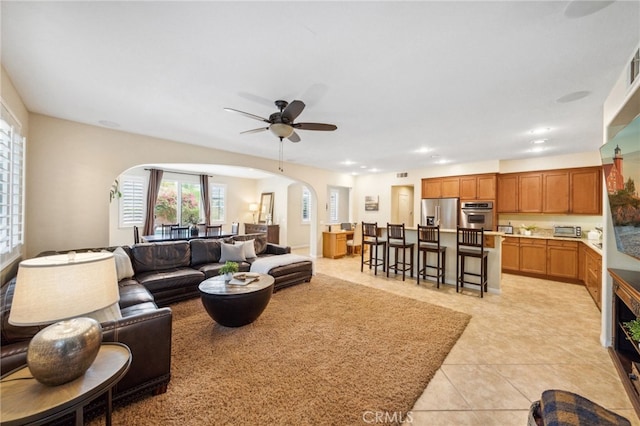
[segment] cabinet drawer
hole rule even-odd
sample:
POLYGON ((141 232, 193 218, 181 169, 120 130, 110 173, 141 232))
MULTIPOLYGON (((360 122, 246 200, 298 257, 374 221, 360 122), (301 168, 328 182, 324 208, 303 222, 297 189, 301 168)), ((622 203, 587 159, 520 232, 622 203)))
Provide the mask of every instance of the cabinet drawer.
POLYGON ((543 239, 527 238, 520 238, 520 245, 523 246, 523 245, 530 246, 545 246, 545 248, 547 244, 547 240, 543 239))
POLYGON ((577 249, 578 247, 578 242, 576 241, 551 240, 548 240, 547 243, 549 247, 559 247, 572 248, 577 249))

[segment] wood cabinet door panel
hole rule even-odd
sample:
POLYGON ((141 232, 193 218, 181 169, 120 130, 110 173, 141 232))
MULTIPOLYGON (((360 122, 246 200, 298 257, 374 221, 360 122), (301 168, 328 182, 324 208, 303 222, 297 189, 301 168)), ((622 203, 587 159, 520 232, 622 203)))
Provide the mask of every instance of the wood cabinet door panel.
POLYGON ((524 272, 540 274, 546 274, 546 266, 547 262, 546 255, 547 247, 546 240, 540 239, 536 239, 520 238, 520 271, 524 272))
POLYGON ((600 166, 595 168, 581 169, 570 172, 570 183, 571 187, 570 198, 570 208, 572 213, 579 214, 587 214, 598 215, 602 214, 602 175, 600 166))
POLYGON ((543 184, 542 173, 531 173, 529 174, 523 174, 519 176, 518 185, 518 211, 525 213, 537 213, 542 212, 542 194, 543 184))
POLYGON ((576 242, 557 241, 549 240, 547 247, 547 274, 554 277, 568 278, 573 280, 578 278, 578 243, 576 242))
POLYGON ((505 238, 502 244, 502 269, 510 271, 520 271, 520 263, 519 242, 519 238, 505 237, 505 238))
POLYGON ((442 183, 441 179, 422 179, 422 198, 442 198, 442 183))
POLYGON ((555 171, 553 172, 545 172, 543 176, 543 213, 569 213, 569 173, 566 171, 555 171))
POLYGON ((518 175, 504 175, 498 177, 498 184, 497 209, 498 213, 510 213, 518 211, 518 175))
POLYGON ((487 201, 496 200, 496 184, 497 180, 495 175, 491 175, 487 176, 477 176, 477 200, 487 201))
POLYGON ((460 178, 460 200, 477 200, 477 178, 474 176, 466 176, 460 178))
POLYGON ((460 179, 457 177, 452 177, 450 178, 442 178, 442 188, 441 193, 443 198, 448 198, 452 197, 456 198, 460 196, 460 179))

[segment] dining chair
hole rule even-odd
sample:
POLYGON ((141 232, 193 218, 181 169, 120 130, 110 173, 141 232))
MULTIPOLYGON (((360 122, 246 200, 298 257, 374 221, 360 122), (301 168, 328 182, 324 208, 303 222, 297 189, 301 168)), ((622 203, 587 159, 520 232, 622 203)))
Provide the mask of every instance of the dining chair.
POLYGON ((440 226, 426 226, 418 225, 417 230, 418 251, 417 262, 417 284, 420 284, 420 277, 424 278, 431 277, 436 278, 436 284, 438 289, 441 282, 445 283, 446 259, 446 247, 441 245, 440 240, 440 226), (434 263, 429 263, 429 253, 435 254, 436 258, 434 263), (419 261, 422 257, 422 265, 419 261))
POLYGON ((356 248, 361 247, 362 243, 362 223, 357 223, 354 229, 352 239, 347 239, 346 243, 347 247, 347 252, 352 255, 356 253, 356 248))
POLYGON ((377 222, 369 223, 362 222, 363 235, 361 249, 361 272, 363 272, 364 264, 369 265, 369 269, 374 268, 374 275, 377 275, 377 270, 381 265, 384 273, 386 270, 386 246, 387 242, 386 239, 380 238, 378 235, 378 229, 377 222), (369 246, 369 257, 366 261, 364 254, 366 246, 369 246), (378 249, 381 245, 383 256, 382 260, 378 256, 378 249))
POLYGON ((205 228, 205 236, 209 237, 212 236, 220 236, 222 233, 222 225, 207 225, 205 228))
POLYGON ((488 281, 488 253, 485 249, 484 244, 484 228, 478 229, 466 228, 462 228, 458 226, 456 244, 457 251, 456 262, 456 293, 460 288, 464 288, 464 284, 471 284, 480 286, 480 297, 482 298, 485 291, 487 291, 488 281), (467 257, 479 259, 479 271, 475 272, 471 272, 466 269, 465 261, 467 257), (476 277, 476 281, 467 281, 466 275, 476 277))
POLYGON ((412 278, 414 275, 413 267, 414 249, 415 243, 407 243, 404 223, 400 224, 393 224, 387 223, 387 239, 388 241, 386 247, 387 268, 386 273, 388 278, 391 270, 396 274, 402 272, 402 280, 405 281, 406 272, 409 271, 412 278), (391 259, 391 250, 394 250, 393 263, 391 259), (409 251, 409 257, 407 260, 407 248, 409 251), (402 258, 400 259, 400 253, 402 253, 402 258))
POLYGON ((136 244, 140 243, 140 239, 139 230, 138 226, 133 226, 134 236, 134 244, 136 244))
POLYGON ((171 229, 171 235, 170 235, 172 239, 179 239, 183 238, 188 239, 190 234, 190 227, 188 226, 173 226, 171 229))
POLYGON ((179 224, 177 223, 174 223, 170 224, 161 224, 161 231, 162 237, 171 237, 172 232, 172 228, 179 226, 179 224))

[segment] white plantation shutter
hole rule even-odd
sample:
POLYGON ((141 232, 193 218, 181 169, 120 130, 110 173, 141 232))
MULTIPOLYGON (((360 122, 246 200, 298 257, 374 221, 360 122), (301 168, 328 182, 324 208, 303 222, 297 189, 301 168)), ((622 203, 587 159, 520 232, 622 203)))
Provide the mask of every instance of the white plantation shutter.
POLYGON ((19 257, 24 241, 24 169, 25 147, 26 139, 20 135, 21 126, 15 117, 2 105, 0 121, 0 259, 4 265, 19 257))
POLYGON ((310 222, 311 196, 310 191, 305 187, 303 187, 302 194, 302 221, 305 222, 310 222))
POLYGON ((330 216, 329 220, 332 222, 337 222, 338 220, 338 206, 339 194, 338 190, 331 189, 333 190, 330 191, 329 210, 330 216))
POLYGON ((226 185, 222 184, 210 184, 210 202, 211 222, 223 222, 225 219, 225 203, 226 185))
POLYGON ((144 179, 140 177, 127 177, 122 179, 120 189, 122 196, 120 199, 120 227, 144 226, 145 217, 145 197, 146 188, 144 179))

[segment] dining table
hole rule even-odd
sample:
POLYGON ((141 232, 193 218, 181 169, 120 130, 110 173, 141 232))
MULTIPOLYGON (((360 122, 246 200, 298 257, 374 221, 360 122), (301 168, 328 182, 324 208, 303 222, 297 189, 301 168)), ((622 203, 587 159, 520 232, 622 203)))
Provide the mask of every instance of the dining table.
POLYGON ((161 234, 161 233, 150 235, 142 236, 142 242, 150 243, 153 242, 182 241, 186 241, 194 239, 211 239, 228 238, 237 235, 232 233, 223 233, 215 235, 208 235, 204 232, 200 232, 196 235, 180 236, 172 236, 168 234, 161 234))

